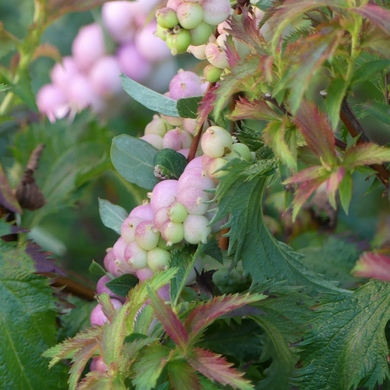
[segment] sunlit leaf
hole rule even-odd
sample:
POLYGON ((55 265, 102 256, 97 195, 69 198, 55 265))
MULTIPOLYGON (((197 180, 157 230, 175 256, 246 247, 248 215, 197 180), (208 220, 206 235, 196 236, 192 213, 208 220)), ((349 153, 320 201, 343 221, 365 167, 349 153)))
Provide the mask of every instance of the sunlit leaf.
POLYGON ((348 149, 345 154, 343 164, 347 169, 352 170, 359 166, 366 165, 379 164, 390 161, 390 148, 389 148, 372 143, 364 143, 355 145, 348 149))
POLYGON ((390 282, 390 257, 384 254, 371 252, 364 252, 359 258, 355 266, 351 272, 354 276, 375 279, 390 282))

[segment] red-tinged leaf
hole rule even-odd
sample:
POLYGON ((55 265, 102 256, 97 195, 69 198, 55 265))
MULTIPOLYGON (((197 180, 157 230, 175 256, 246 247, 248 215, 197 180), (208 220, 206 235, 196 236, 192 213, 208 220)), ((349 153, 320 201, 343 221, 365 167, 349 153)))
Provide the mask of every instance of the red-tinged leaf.
POLYGON ((223 109, 228 99, 236 92, 245 91, 250 95, 252 91, 255 93, 257 88, 257 83, 261 83, 261 75, 259 71, 260 60, 258 56, 253 55, 246 57, 244 62, 238 64, 230 70, 232 72, 225 76, 218 88, 215 91, 216 98, 214 104, 214 116, 217 120, 221 115, 223 109))
POLYGON ((352 197, 353 182, 351 173, 348 171, 346 171, 344 176, 343 179, 339 185, 339 194, 341 202, 341 204, 346 214, 348 215, 348 211, 350 202, 352 197))
POLYGON ((265 55, 266 51, 264 49, 267 45, 263 37, 259 32, 257 21, 252 14, 249 14, 247 8, 244 8, 241 15, 234 14, 228 21, 230 28, 229 34, 237 40, 249 47, 259 54, 265 55))
POLYGON ((60 52, 57 47, 54 46, 48 43, 45 43, 40 45, 35 49, 33 57, 34 60, 40 57, 47 57, 52 59, 56 61, 57 62, 61 62, 62 57, 60 52))
POLYGON ((114 390, 112 389, 119 390, 127 390, 128 388, 123 382, 120 378, 117 378, 109 376, 108 373, 104 373, 97 371, 94 371, 87 373, 86 377, 82 380, 76 390, 114 390))
POLYGON ((370 22, 374 24, 380 28, 386 33, 390 36, 390 11, 384 8, 374 4, 366 4, 358 8, 352 8, 351 11, 355 12, 362 16, 366 19, 370 20, 370 22))
POLYGON ((204 123, 207 119, 212 110, 213 110, 215 102, 217 98, 216 91, 218 90, 218 86, 216 85, 208 89, 204 96, 203 97, 198 108, 198 116, 196 120, 196 126, 193 134, 197 134, 201 129, 204 123))
POLYGON ((201 390, 202 388, 201 384, 194 370, 186 361, 179 360, 175 360, 168 363, 168 372, 170 387, 174 390, 201 390))
POLYGON ((302 183, 314 180, 319 178, 328 177, 329 173, 329 172, 325 170, 322 166, 311 166, 313 167, 306 168, 292 176, 283 182, 284 185, 287 185, 297 183, 302 183))
POLYGON ((314 103, 303 100, 293 120, 293 121, 297 126, 302 134, 310 150, 320 158, 324 166, 328 168, 333 166, 337 162, 335 150, 335 144, 334 135, 327 119, 324 114, 320 112, 314 103))
POLYGON ((382 29, 372 24, 363 32, 361 40, 361 49, 367 50, 369 52, 379 56, 383 58, 390 59, 390 51, 387 49, 390 43, 390 39, 389 35, 385 33, 382 29))
POLYGON ((335 210, 337 209, 336 198, 336 193, 342 180, 343 180, 345 173, 345 168, 343 166, 336 170, 336 171, 331 173, 326 183, 326 191, 328 195, 328 200, 331 205, 335 210))
POLYGON ((52 358, 49 364, 49 368, 50 368, 59 362, 64 359, 68 359, 73 358, 78 351, 84 348, 88 348, 89 345, 97 345, 100 336, 102 332, 101 326, 96 328, 89 328, 85 330, 78 333, 74 338, 68 339, 57 345, 47 350, 43 354, 42 356, 52 358))
POLYGON ((338 24, 320 25, 317 29, 316 33, 301 39, 287 46, 284 56, 288 62, 288 68, 277 86, 273 92, 275 96, 280 92, 288 88, 289 90, 288 102, 290 111, 294 115, 299 108, 305 92, 308 88, 313 77, 323 64, 327 60, 331 59, 337 48, 344 33, 338 24))
POLYGON ((377 164, 390 161, 390 148, 372 143, 366 143, 362 144, 356 144, 346 151, 343 162, 343 166, 347 169, 352 170, 359 166, 377 164))
POLYGON ((273 110, 269 104, 264 100, 256 99, 252 101, 244 97, 240 96, 238 100, 232 113, 228 116, 229 120, 235 121, 245 119, 251 119, 269 121, 283 117, 273 110))
POLYGON ((153 289, 147 286, 149 298, 150 298, 151 304, 154 310, 154 313, 157 318, 162 324, 165 331, 168 335, 175 343, 179 348, 183 351, 187 349, 188 341, 188 335, 186 329, 177 316, 173 311, 156 293, 153 289))
POLYGON ((210 351, 198 348, 195 347, 187 359, 188 363, 196 370, 211 380, 216 381, 225 386, 230 386, 235 389, 246 390, 253 390, 254 386, 246 379, 242 378, 243 374, 232 368, 232 364, 227 361, 223 356, 215 354, 210 351))
POLYGON ((359 277, 371 278, 380 280, 385 281, 390 281, 390 257, 383 254, 371 252, 364 252, 359 258, 355 266, 351 272, 354 276, 359 277))
POLYGON ((296 131, 295 128, 292 130, 287 128, 286 117, 284 117, 283 121, 279 120, 269 122, 265 129, 263 131, 263 139, 266 145, 271 147, 276 156, 293 171, 297 171, 297 161, 296 142, 290 142, 290 146, 287 142, 292 138, 295 140, 295 134, 291 133, 296 131), (288 131, 289 136, 285 136, 288 131))
POLYGON ((273 49, 278 46, 279 38, 285 28, 296 19, 306 12, 318 7, 329 7, 333 9, 345 8, 348 7, 348 0, 303 0, 299 1, 293 0, 287 0, 279 7, 278 7, 271 17, 267 21, 270 27, 270 32, 273 36, 272 45, 273 49))
POLYGON ((0 206, 3 206, 7 210, 17 213, 22 213, 22 210, 8 182, 8 180, 2 165, 0 162, 0 206))
POLYGON ((132 371, 134 374, 133 385, 135 385, 137 390, 149 390, 154 388, 161 373, 168 361, 170 349, 158 343, 156 343, 144 348, 141 352, 139 358, 132 366, 132 371))
POLYGON ((190 342, 193 343, 202 336, 202 332, 219 317, 241 307, 258 301, 266 298, 266 296, 261 294, 241 295, 235 295, 219 296, 214 298, 206 303, 201 304, 189 312, 189 314, 184 323, 189 335, 190 342))

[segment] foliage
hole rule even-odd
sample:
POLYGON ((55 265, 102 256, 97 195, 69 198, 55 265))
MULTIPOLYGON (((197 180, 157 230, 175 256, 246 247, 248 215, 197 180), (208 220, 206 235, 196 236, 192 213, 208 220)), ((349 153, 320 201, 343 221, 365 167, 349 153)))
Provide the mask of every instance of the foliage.
MULTIPOLYGON (((50 24, 67 13, 87 11, 100 6, 106 1, 38 1, 21 37, 0 22, 0 293, 2 298, 0 366, 8 368, 1 373, 0 388, 24 389, 42 386, 59 389, 296 389, 375 389, 390 384, 389 349, 390 244, 389 201, 390 9, 386 2, 342 0, 229 1, 215 0, 182 3, 176 10, 167 10, 161 1, 145 20, 157 19, 157 32, 173 55, 188 51, 205 60, 192 69, 205 69, 202 80, 194 73, 179 70, 164 95, 123 74, 119 78, 134 110, 129 116, 119 110, 124 100, 107 99, 112 105, 96 113, 94 105, 79 112, 72 105, 66 114, 59 110, 37 114, 39 103, 32 84, 32 65, 43 57, 66 64, 59 49, 41 40, 50 24), (57 225, 70 241, 82 241, 77 249, 82 257, 87 246, 108 247, 89 267, 92 282, 61 268, 48 249, 64 245, 55 239, 57 225), (84 209, 93 197, 93 216, 71 216, 72 224, 60 214, 84 209), (193 29, 179 7, 190 9, 203 20, 193 29), (200 40, 198 33, 202 27, 209 35, 202 45, 186 43, 200 40), (94 245, 82 240, 85 229, 95 237, 94 245), (377 224, 377 231, 365 234, 367 223, 377 224), (42 237, 38 235, 45 223, 51 228, 42 237), (173 12, 173 26, 162 17, 173 12), (146 125, 143 116, 152 114, 154 119, 146 125), (104 117, 115 110, 119 111, 115 118, 104 117), (195 50, 204 44, 204 56, 195 50)), ((103 32, 106 47, 115 49, 108 27, 103 32)), ((105 19, 94 10, 95 19, 105 19)), ((184 58, 183 67, 192 63, 184 58)))

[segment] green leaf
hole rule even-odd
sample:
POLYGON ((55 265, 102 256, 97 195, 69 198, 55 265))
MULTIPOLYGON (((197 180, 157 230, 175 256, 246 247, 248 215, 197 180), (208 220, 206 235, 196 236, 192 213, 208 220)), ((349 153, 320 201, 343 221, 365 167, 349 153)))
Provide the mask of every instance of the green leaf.
POLYGON ((7 84, 0 83, 0 92, 3 92, 11 88, 9 87, 11 86, 5 85, 7 84))
POLYGON ((352 170, 359 166, 366 165, 379 164, 390 161, 390 148, 384 146, 380 146, 374 143, 366 143, 362 144, 358 144, 353 146, 347 150, 344 157, 343 164, 347 169, 352 170))
POLYGON ((141 187, 150 190, 158 183, 158 179, 154 176, 154 161, 157 151, 155 148, 145 141, 138 138, 125 135, 121 135, 114 138, 112 142, 111 153, 111 157, 113 165, 121 176, 131 183, 136 184, 141 187))
POLYGON ((138 282, 138 278, 136 276, 129 274, 125 274, 113 279, 106 284, 106 285, 114 294, 124 297, 126 297, 129 291, 136 286, 138 282))
POLYGON ((2 237, 6 235, 8 235, 12 233, 12 227, 9 223, 5 222, 5 219, 1 218, 0 221, 0 237, 2 237))
POLYGON ((38 111, 36 104, 36 99, 31 86, 31 79, 30 75, 26 69, 20 75, 18 82, 12 86, 12 89, 15 94, 19 96, 22 100, 31 110, 38 111))
POLYGON ((249 272, 254 284, 261 284, 268 280, 285 281, 292 285, 307 286, 318 291, 328 291, 336 288, 333 283, 323 280, 322 276, 308 270, 300 259, 301 255, 294 252, 286 245, 277 241, 268 230, 264 224, 261 202, 259 201, 262 197, 267 181, 267 176, 273 172, 273 165, 266 161, 262 161, 252 165, 244 162, 236 163, 227 175, 222 178, 217 189, 216 196, 219 206, 215 220, 217 221, 230 214, 229 221, 225 226, 230 228, 228 253, 233 255, 234 261, 238 262, 242 258, 244 271, 249 272))
POLYGON ((390 60, 375 60, 369 61, 363 64, 355 71, 351 81, 351 87, 367 80, 371 80, 374 75, 379 72, 385 70, 390 67, 390 60))
POLYGON ((163 346, 158 343, 150 345, 142 350, 138 360, 132 366, 132 370, 134 374, 133 384, 135 385, 137 390, 150 390, 154 388, 161 373, 167 363, 167 359, 170 351, 167 347, 163 346))
POLYGON ((180 116, 177 110, 176 105, 176 101, 158 93, 152 90, 123 75, 121 76, 123 88, 127 94, 128 94, 135 100, 147 108, 153 111, 169 116, 179 117, 180 116))
POLYGON ((383 282, 373 281, 366 284, 352 294, 327 295, 320 305, 316 307, 316 315, 310 321, 310 332, 297 347, 301 349, 301 357, 303 368, 296 371, 296 385, 307 390, 329 389, 336 390, 359 388, 373 389, 390 376, 387 358, 389 350, 385 335, 385 328, 390 316, 390 284, 383 282))
POLYGON ((24 248, 17 248, 0 240, 0 295, 2 299, 0 310, 0 366, 7 368, 0 371, 0 388, 16 390, 37 389, 44 383, 47 388, 58 389, 66 389, 66 368, 62 365, 48 372, 47 365, 47 360, 41 356, 44 351, 56 342, 56 314, 52 291, 46 278, 35 274, 35 270, 32 259, 24 252, 24 248))
POLYGON ((383 123, 390 126, 390 108, 387 104, 371 101, 373 102, 368 102, 362 105, 362 108, 365 110, 372 116, 383 123))
POLYGON ((334 131, 337 129, 340 119, 340 111, 342 102, 345 96, 347 91, 348 85, 344 79, 340 78, 334 78, 331 82, 326 92, 327 92, 325 103, 327 113, 333 129, 334 131))
POLYGON ((90 266, 89 267, 89 273, 93 275, 100 276, 102 276, 106 275, 106 271, 105 270, 100 264, 93 260, 90 266))
POLYGON ((9 184, 8 179, 3 168, 2 164, 0 162, 0 205, 6 209, 12 211, 16 213, 22 213, 22 210, 9 184))
POLYGON ((177 102, 177 108, 179 116, 183 118, 189 118, 196 119, 198 115, 198 110, 199 104, 202 99, 202 96, 198 96, 196 97, 192 97, 179 99, 177 102))
POLYGON ((157 178, 165 180, 168 179, 173 179, 177 180, 183 172, 187 164, 187 159, 180 153, 172 149, 168 148, 163 149, 158 151, 154 159, 154 173, 157 178))
POLYGON ((171 388, 174 390, 201 390, 202 388, 200 382, 193 369, 186 361, 182 360, 175 360, 168 363, 168 374, 171 388))
POLYGON ((351 173, 348 171, 346 171, 344 176, 341 182, 340 182, 338 190, 339 190, 339 194, 341 202, 341 204, 346 214, 348 214, 348 211, 350 203, 352 198, 353 182, 351 173))
POLYGON ((110 228, 116 232, 116 233, 121 234, 121 226, 123 222, 129 213, 125 209, 120 206, 113 204, 107 200, 101 199, 99 197, 99 211, 100 217, 103 223, 106 227, 110 228))

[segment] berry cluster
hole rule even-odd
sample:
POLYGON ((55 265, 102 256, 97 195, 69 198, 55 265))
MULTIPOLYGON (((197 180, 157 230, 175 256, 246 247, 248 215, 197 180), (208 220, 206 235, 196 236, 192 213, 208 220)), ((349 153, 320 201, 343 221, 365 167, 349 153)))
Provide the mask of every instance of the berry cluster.
POLYGON ((54 66, 51 72, 51 83, 43 86, 37 93, 37 104, 40 112, 46 115, 52 121, 65 116, 70 113, 75 113, 88 107, 101 117, 112 115, 122 104, 126 95, 123 91, 119 75, 122 73, 136 81, 144 83, 156 90, 162 90, 166 88, 165 81, 173 76, 175 71, 175 64, 165 44, 153 34, 156 28, 156 22, 148 22, 148 16, 154 6, 153 1, 138 0, 133 2, 119 1, 105 3, 102 8, 102 26, 96 23, 85 26, 80 29, 72 45, 72 56, 67 56, 63 58, 62 64, 58 63, 54 66), (107 41, 113 46, 113 50, 107 50, 107 41))
MULTIPOLYGON (((189 149, 192 142, 195 125, 195 120, 189 118, 171 117, 155 114, 151 122, 146 125, 142 139, 143 139, 152 145, 158 150, 165 148, 173 149, 181 153, 187 158, 189 149)), ((189 97, 203 95, 208 83, 203 83, 200 77, 193 72, 180 70, 171 80, 169 86, 169 91, 165 94, 172 99, 176 100, 189 97)))
POLYGON ((186 52, 190 45, 195 46, 206 44, 214 32, 215 26, 227 19, 230 14, 231 8, 229 0, 168 0, 166 7, 160 9, 156 12, 157 26, 156 35, 165 41, 172 54, 174 55, 186 52))
MULTIPOLYGON (((204 154, 195 158, 188 163, 178 180, 168 179, 159 182, 148 195, 149 199, 142 204, 134 208, 123 222, 121 228, 121 235, 112 247, 108 249, 104 261, 104 265, 109 274, 115 277, 125 274, 134 274, 141 280, 147 279, 155 273, 169 268, 172 250, 190 244, 195 245, 207 242, 211 235, 218 233, 225 220, 211 225, 210 222, 215 214, 217 205, 213 201, 213 194, 222 171, 215 172, 231 158, 241 158, 252 161, 252 154, 245 145, 237 143, 227 130, 218 126, 210 126, 201 137, 201 147, 204 154)), ((110 277, 105 276, 98 282, 97 293, 107 292, 116 304, 121 305, 119 299, 104 286, 110 277)), ((99 325, 106 320, 102 316, 101 308, 98 304, 91 315, 91 324, 99 325)), ((169 300, 169 285, 158 292, 164 299, 169 300)), ((189 276, 188 283, 192 282, 195 277, 195 271, 189 276)), ((160 117, 152 121, 163 121, 160 117)), ((199 258, 197 268, 201 266, 199 258)))

